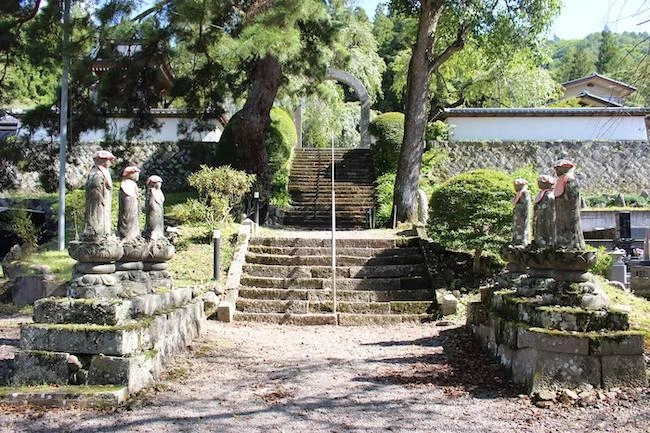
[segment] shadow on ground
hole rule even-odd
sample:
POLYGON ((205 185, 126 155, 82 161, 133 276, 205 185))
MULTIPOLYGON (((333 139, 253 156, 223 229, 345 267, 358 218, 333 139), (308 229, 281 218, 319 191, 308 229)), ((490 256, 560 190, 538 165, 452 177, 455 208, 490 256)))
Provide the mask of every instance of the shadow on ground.
POLYGON ((478 398, 513 397, 523 391, 509 380, 497 361, 486 354, 472 338, 466 327, 458 327, 444 330, 436 336, 411 340, 385 341, 373 344, 384 346, 399 346, 412 345, 439 348, 426 355, 394 358, 367 359, 368 362, 377 362, 391 365, 379 374, 357 378, 356 380, 409 386, 418 385, 429 385, 443 388, 444 393, 451 396, 460 396, 467 395, 478 398))

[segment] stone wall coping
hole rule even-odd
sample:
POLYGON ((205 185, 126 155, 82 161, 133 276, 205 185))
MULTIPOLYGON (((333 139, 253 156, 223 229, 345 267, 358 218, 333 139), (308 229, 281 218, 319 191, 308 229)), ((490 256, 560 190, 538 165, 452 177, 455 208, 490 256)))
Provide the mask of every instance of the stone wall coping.
POLYGON ((225 289, 225 294, 224 298, 217 307, 217 317, 219 321, 230 322, 234 319, 235 306, 237 299, 242 275, 249 243, 252 233, 252 226, 248 224, 241 224, 240 227, 234 254, 232 259, 226 280, 225 289))

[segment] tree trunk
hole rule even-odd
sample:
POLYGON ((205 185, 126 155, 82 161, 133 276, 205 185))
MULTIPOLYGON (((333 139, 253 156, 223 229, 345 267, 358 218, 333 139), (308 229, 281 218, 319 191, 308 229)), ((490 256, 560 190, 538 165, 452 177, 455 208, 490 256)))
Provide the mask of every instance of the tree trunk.
POLYGON ((473 266, 473 270, 474 274, 478 274, 479 273, 481 269, 480 264, 482 253, 482 249, 476 249, 474 253, 473 266))
POLYGON ((401 221, 413 222, 417 220, 417 193, 422 157, 425 148, 424 139, 427 122, 427 105, 429 98, 429 83, 433 40, 440 16, 444 7, 444 2, 432 2, 432 0, 421 0, 417 39, 412 51, 407 80, 406 107, 404 129, 404 134, 394 190, 394 203, 397 207, 397 219, 401 221))
POLYGON ((257 174, 257 183, 260 193, 260 220, 264 222, 268 210, 269 188, 268 155, 265 145, 265 132, 270 123, 270 112, 282 80, 281 64, 276 57, 267 54, 264 58, 260 59, 256 62, 252 83, 247 96, 246 102, 240 112, 232 118, 234 140, 239 167, 249 173, 257 174))

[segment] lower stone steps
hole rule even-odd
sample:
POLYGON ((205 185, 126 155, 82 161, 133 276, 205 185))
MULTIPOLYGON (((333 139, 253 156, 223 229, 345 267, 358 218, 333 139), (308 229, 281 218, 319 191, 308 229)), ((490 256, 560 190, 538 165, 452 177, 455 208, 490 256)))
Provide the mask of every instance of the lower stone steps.
MULTIPOLYGON (((427 279, 423 276, 403 276, 392 278, 374 278, 370 279, 362 278, 352 278, 340 279, 336 281, 337 290, 372 290, 376 291, 407 290, 417 290, 426 288, 428 283, 427 279)), ((265 277, 256 277, 248 275, 244 275, 241 279, 242 286, 265 288, 293 289, 298 288, 331 288, 331 278, 287 278, 265 277)))
MULTIPOLYGON (((282 313, 317 314, 332 313, 334 310, 334 301, 328 301, 280 300, 273 299, 240 299, 237 304, 237 309, 242 312, 265 313, 282 313)), ((337 311, 343 313, 366 314, 425 314, 431 312, 432 305, 431 301, 397 301, 375 302, 361 302, 337 301, 337 311)))
MULTIPOLYGON (((402 289, 398 290, 337 290, 336 296, 338 301, 345 302, 376 302, 399 301, 428 301, 429 303, 433 300, 435 295, 433 289, 402 289)), ((248 287, 242 287, 239 292, 239 296, 244 299, 252 300, 257 299, 264 299, 304 301, 333 301, 333 291, 329 289, 283 289, 248 287)))
MULTIPOLYGON (((393 265, 371 266, 342 266, 336 268, 336 276, 342 278, 349 278, 366 279, 400 277, 404 275, 422 275, 426 272, 426 268, 424 264, 418 264, 393 265)), ((332 269, 328 266, 287 266, 279 265, 273 266, 257 264, 246 264, 243 271, 249 276, 285 278, 330 278, 332 274, 332 269)))
POLYGON ((402 323, 421 323, 435 320, 436 315, 424 314, 396 314, 392 315, 376 314, 347 314, 343 313, 331 314, 302 314, 280 313, 246 313, 237 311, 234 316, 236 321, 244 321, 279 324, 300 325, 329 325, 352 326, 375 325, 390 325, 402 323))

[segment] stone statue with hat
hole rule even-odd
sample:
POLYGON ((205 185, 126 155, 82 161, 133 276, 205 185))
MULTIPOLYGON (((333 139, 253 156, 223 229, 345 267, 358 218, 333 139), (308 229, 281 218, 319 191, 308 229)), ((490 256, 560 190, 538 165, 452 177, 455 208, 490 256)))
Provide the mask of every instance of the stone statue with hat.
POLYGON ((530 225, 531 220, 530 211, 530 202, 531 204, 530 194, 528 188, 528 181, 522 178, 514 179, 515 196, 513 199, 514 210, 513 217, 513 232, 512 245, 517 246, 526 246, 530 244, 531 240, 530 225))
POLYGON ((554 164, 557 177, 553 192, 554 196, 555 220, 555 235, 554 240, 556 249, 564 249, 574 251, 584 251, 586 246, 582 229, 580 216, 581 202, 579 183, 575 175, 575 169, 576 165, 571 161, 566 159, 561 159, 554 164))
POLYGON ((72 282, 68 287, 68 295, 72 297, 110 297, 117 296, 121 293, 122 287, 115 275, 116 267, 115 263, 122 257, 124 252, 123 245, 113 232, 111 218, 111 207, 113 186, 109 170, 111 164, 115 157, 112 153, 106 150, 98 150, 93 157, 94 164, 89 173, 85 187, 85 227, 80 239, 69 243, 68 252, 78 262, 74 265, 72 282))
POLYGON ((123 170, 122 177, 122 181, 120 186, 118 224, 118 236, 124 241, 129 241, 141 236, 140 225, 140 211, 141 205, 140 192, 137 183, 139 177, 140 169, 133 166, 128 166, 123 170))
POLYGON ((537 180, 539 191, 534 201, 533 233, 534 237, 534 243, 537 248, 550 248, 554 246, 555 226, 555 207, 553 191, 555 183, 555 177, 548 175, 540 175, 537 180))
POLYGON ((94 165, 91 169, 86 182, 85 189, 85 225, 82 237, 84 239, 94 239, 103 237, 111 234, 111 213, 112 191, 112 182, 110 173, 108 169, 115 157, 111 152, 104 150, 100 150, 93 156, 94 165))

